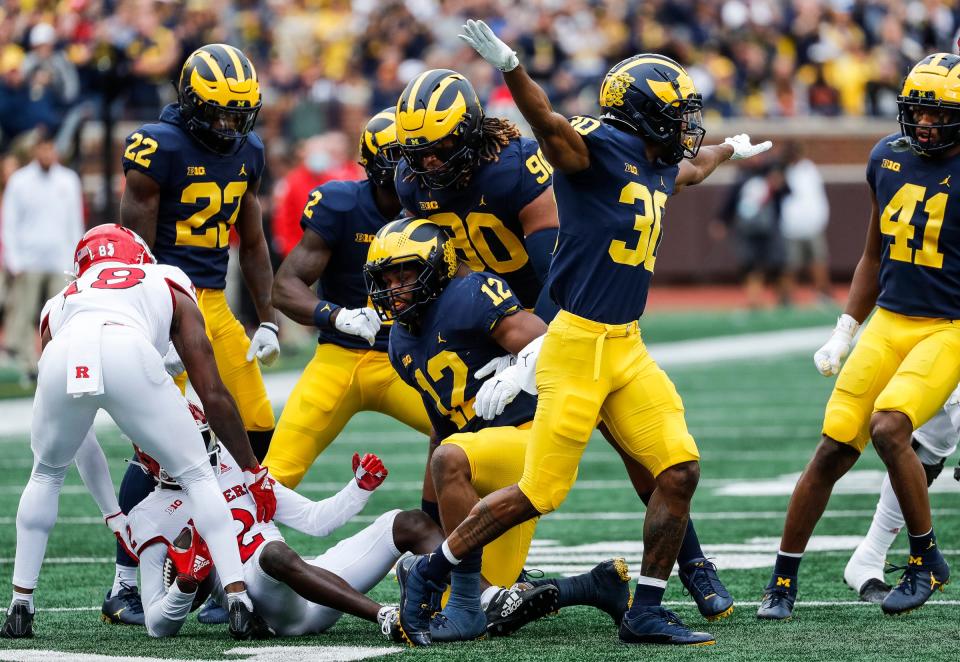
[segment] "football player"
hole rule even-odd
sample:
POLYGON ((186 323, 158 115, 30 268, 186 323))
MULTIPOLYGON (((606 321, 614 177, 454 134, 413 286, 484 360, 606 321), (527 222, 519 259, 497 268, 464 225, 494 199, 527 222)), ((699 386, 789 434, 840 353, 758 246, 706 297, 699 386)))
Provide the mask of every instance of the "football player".
POLYGON ((619 637, 624 643, 709 644, 716 640, 709 634, 691 632, 676 615, 662 607, 662 597, 687 524, 690 502, 699 478, 699 453, 685 423, 682 402, 672 383, 644 349, 637 322, 643 311, 660 241, 662 217, 667 198, 681 188, 701 182, 725 159, 750 157, 771 147, 769 142, 754 146, 745 135, 725 140, 724 144, 702 148, 701 101, 687 72, 673 60, 657 54, 641 54, 622 61, 605 76, 600 91, 601 118, 579 117, 568 120, 553 111, 544 91, 524 72, 515 53, 482 22, 468 21, 463 38, 501 71, 522 114, 532 127, 546 158, 556 170, 554 182, 561 229, 550 269, 550 295, 562 309, 550 325, 537 360, 535 381, 539 396, 520 482, 485 496, 433 554, 418 558, 401 578, 400 623, 405 631, 429 642, 429 610, 438 580, 477 550, 517 524, 550 512, 561 504, 575 480, 578 463, 598 419, 602 419, 624 450, 653 474, 657 483, 645 516, 643 563, 632 605, 620 623, 619 637))
MULTIPOLYGON (((372 304, 385 321, 395 322, 390 332, 389 356, 394 367, 406 382, 419 391, 441 445, 432 453, 431 470, 444 529, 454 530, 480 497, 516 481, 520 477, 536 399, 522 392, 487 421, 477 412, 483 381, 474 374, 506 351, 518 355, 520 362, 533 364, 546 326, 539 317, 523 309, 503 279, 486 272, 475 272, 458 260, 450 240, 442 228, 425 219, 407 218, 390 223, 379 231, 371 244, 365 271, 372 304)), ((518 525, 487 546, 481 558, 480 550, 453 570, 450 597, 444 610, 429 624, 433 641, 471 640, 485 633, 504 635, 556 608, 574 605, 590 605, 604 610, 616 621, 624 615, 629 599, 627 566, 621 559, 602 563, 589 573, 569 578, 532 581, 515 591, 502 591, 500 586, 511 586, 521 574, 537 521, 531 520, 518 525), (479 605, 468 598, 478 585, 484 587, 479 605)))
MULTIPOLYGON (((848 561, 844 573, 844 580, 849 587, 858 592, 860 600, 880 604, 892 588, 883 580, 886 554, 904 525, 902 512, 888 475, 882 483, 880 498, 869 530, 848 561)), ((960 387, 950 395, 943 408, 928 421, 913 432, 912 446, 923 466, 928 488, 941 473, 947 458, 955 452, 960 438, 960 387)))
MULTIPOLYGON (((120 207, 121 223, 143 236, 160 263, 180 266, 194 283, 220 374, 238 406, 257 458, 263 460, 274 426, 274 416, 256 358, 269 365, 279 356, 276 317, 271 301, 272 273, 257 194, 264 167, 264 147, 253 129, 262 102, 255 67, 239 49, 226 44, 209 44, 193 52, 183 65, 177 85, 178 101, 164 108, 158 122, 143 125, 127 137, 122 163, 127 180, 120 207), (251 341, 229 308, 224 293, 231 228, 238 232, 240 267, 261 322, 251 341)), ((136 565, 118 546, 115 582, 105 601, 103 614, 120 613, 119 622, 143 622, 136 588, 136 565)), ((120 506, 127 512, 153 489, 153 480, 132 466, 121 483, 120 506)), ((187 376, 183 373, 175 379, 184 389, 187 376)), ((209 619, 218 623, 226 617, 222 613, 209 619)))
POLYGON ((35 456, 32 473, 20 499, 17 518, 17 549, 13 579, 13 599, 1 634, 10 638, 32 637, 33 597, 50 530, 56 521, 59 495, 68 466, 74 461, 100 408, 108 412, 123 432, 160 460, 183 489, 184 502, 194 505, 194 522, 209 543, 229 605, 231 635, 241 639, 263 635, 266 627, 252 611, 226 505, 219 499, 220 489, 200 445, 201 436, 184 403, 183 396, 164 370, 162 357, 171 341, 194 376, 195 387, 210 416, 211 424, 238 459, 237 477, 255 502, 255 519, 268 522, 277 506, 270 477, 258 468, 235 403, 218 375, 191 282, 178 267, 157 264, 142 238, 120 225, 101 225, 85 233, 75 251, 75 280, 44 306, 41 325, 42 353, 30 443, 35 456))
POLYGON ((366 125, 360 144, 360 162, 368 173, 365 181, 330 181, 311 191, 300 219, 304 234, 280 267, 275 278, 273 296, 276 307, 296 322, 315 325, 319 330, 318 347, 286 402, 264 463, 271 468, 271 475, 288 488, 295 488, 318 456, 328 446, 354 414, 365 409, 382 412, 428 435, 431 425, 417 393, 396 375, 386 354, 389 326, 382 327, 376 312, 370 307, 363 278, 363 266, 370 241, 381 227, 398 216, 401 210, 393 185, 394 168, 399 157, 393 108, 386 109, 375 115, 366 125), (320 285, 318 295, 309 288, 319 279, 320 285))
MULTIPOLYGON (((553 189, 553 169, 535 140, 521 136, 517 127, 506 119, 486 117, 472 84, 460 74, 446 69, 425 71, 408 83, 397 104, 398 136, 403 157, 397 168, 396 189, 408 216, 427 218, 444 227, 453 242, 459 259, 473 269, 492 273, 504 279, 520 302, 549 323, 558 311, 545 285, 559 224, 553 189)), ((714 621, 733 612, 733 601, 718 577, 715 566, 705 558, 694 527, 690 521, 678 557, 681 581, 704 617, 714 621)), ((644 467, 623 450, 602 422, 598 429, 621 456, 634 487, 644 504, 648 503, 656 483, 644 467)), ((423 508, 431 512, 435 507, 426 491, 423 508)))
POLYGON ((908 72, 898 99, 900 132, 881 139, 870 153, 866 175, 873 203, 864 250, 854 274, 845 310, 828 342, 813 355, 817 370, 827 377, 840 373, 825 410, 821 441, 795 487, 789 505, 775 568, 756 616, 765 619, 791 618, 797 594, 797 576, 803 552, 835 484, 855 463, 871 438, 885 466, 909 533, 909 560, 899 582, 880 603, 885 614, 900 614, 919 607, 949 580, 949 568, 936 543, 922 461, 911 447, 913 432, 940 410, 960 378, 960 308, 960 213, 949 202, 951 173, 960 166, 960 56, 938 52, 921 60, 908 72), (841 371, 840 364, 850 351, 854 336, 873 308, 877 308, 841 371))
MULTIPOLYGON (((316 538, 329 535, 358 514, 389 474, 377 455, 353 456, 353 475, 342 491, 317 503, 276 484, 277 509, 274 522, 258 522, 255 517, 256 504, 245 488, 238 464, 210 433, 203 412, 191 402, 191 411, 205 439, 204 447, 219 482, 220 502, 230 509, 247 589, 256 610, 278 636, 292 636, 320 633, 330 628, 344 612, 377 623, 378 612, 393 612, 393 607, 385 608, 363 595, 383 579, 405 551, 424 551, 443 537, 439 528, 424 512, 391 510, 354 535, 341 541, 316 558, 304 559, 286 544, 275 520, 316 538)), ((137 448, 138 463, 158 481, 158 487, 129 513, 128 521, 142 572, 146 627, 152 637, 176 636, 189 613, 204 599, 197 591, 211 583, 205 578, 214 569, 203 539, 192 530, 196 509, 184 502, 181 487, 150 454, 137 448), (177 571, 176 581, 165 581, 165 565, 168 555, 177 571), (177 540, 186 529, 186 540, 177 540)), ((215 600, 223 601, 223 593, 214 587, 215 600)))

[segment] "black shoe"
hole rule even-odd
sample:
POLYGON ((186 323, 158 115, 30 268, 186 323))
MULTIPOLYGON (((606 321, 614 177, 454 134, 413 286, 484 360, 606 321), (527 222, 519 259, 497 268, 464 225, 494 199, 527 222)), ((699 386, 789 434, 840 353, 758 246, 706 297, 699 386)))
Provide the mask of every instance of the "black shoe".
POLYGON ((32 623, 33 625, 34 614, 29 611, 28 603, 21 601, 14 601, 11 607, 8 611, 5 622, 0 633, 0 637, 7 638, 32 638, 33 634, 32 623))
POLYGON ((132 625, 145 625, 145 617, 141 597, 137 588, 121 584, 121 588, 116 595, 112 595, 112 588, 106 595, 101 610, 101 620, 106 623, 132 625))
POLYGON ((529 623, 557 610, 559 602, 559 590, 554 585, 546 584, 540 586, 516 585, 511 588, 501 590, 491 601, 485 611, 487 623, 486 630, 490 636, 507 636, 529 623))
POLYGON ((796 577, 778 576, 766 588, 757 612, 757 619, 774 620, 791 619, 797 594, 796 577))
POLYGON ((717 575, 716 566, 704 557, 690 561, 679 569, 679 577, 684 588, 694 599, 702 616, 710 621, 720 620, 732 614, 734 609, 733 599, 717 575))
POLYGON ((676 614, 660 606, 652 607, 634 608, 635 614, 627 613, 621 623, 619 629, 619 638, 622 643, 633 644, 696 645, 711 645, 717 642, 712 635, 702 632, 694 632, 685 626, 676 614))
POLYGON ((596 608, 606 612, 613 620, 615 625, 619 627, 624 615, 631 606, 633 597, 629 587, 630 578, 628 566, 624 558, 618 557, 601 562, 590 571, 590 577, 596 589, 596 608))
POLYGON ((949 567, 942 555, 938 552, 933 558, 914 557, 910 556, 907 566, 893 569, 904 571, 897 585, 886 595, 881 604, 884 613, 894 615, 905 613, 922 606, 937 589, 943 592, 945 585, 949 583, 950 572, 949 567))
POLYGON ((881 580, 876 578, 870 578, 859 588, 859 599, 864 602, 876 604, 881 604, 886 596, 890 591, 892 587, 888 584, 881 580))
POLYGON ((231 636, 238 640, 267 639, 272 637, 275 633, 258 614, 250 611, 242 601, 236 600, 230 605, 229 614, 229 628, 231 636))

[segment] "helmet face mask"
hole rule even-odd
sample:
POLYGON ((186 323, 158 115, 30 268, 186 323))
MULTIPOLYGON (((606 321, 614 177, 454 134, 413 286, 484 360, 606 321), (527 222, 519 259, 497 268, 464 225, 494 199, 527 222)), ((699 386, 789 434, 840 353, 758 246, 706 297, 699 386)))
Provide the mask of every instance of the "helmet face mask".
POLYGON ((916 64, 907 75, 898 99, 898 119, 902 134, 916 153, 922 156, 938 156, 960 144, 960 56, 947 53, 936 53, 926 57, 916 64))
POLYGON ((364 167, 368 179, 380 188, 393 188, 395 169, 402 155, 396 135, 395 109, 391 107, 381 111, 368 121, 361 138, 359 151, 360 155, 359 164, 364 167))
POLYGON ((412 172, 423 185, 434 190, 447 188, 464 180, 479 165, 479 152, 482 142, 483 111, 473 86, 462 75, 450 70, 439 69, 425 72, 411 81, 401 95, 397 107, 397 133, 401 150, 412 172))
POLYGON ((177 87, 180 112, 187 129, 196 140, 215 153, 227 155, 236 152, 253 129, 261 106, 259 86, 254 68, 244 54, 234 47, 223 44, 210 44, 195 51, 184 64, 177 87))

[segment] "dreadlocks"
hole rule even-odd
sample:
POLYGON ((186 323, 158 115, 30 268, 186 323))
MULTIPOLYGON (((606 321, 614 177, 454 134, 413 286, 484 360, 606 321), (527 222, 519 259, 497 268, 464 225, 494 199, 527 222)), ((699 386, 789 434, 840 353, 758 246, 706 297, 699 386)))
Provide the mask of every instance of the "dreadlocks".
POLYGON ((482 124, 482 143, 479 150, 479 159, 484 162, 494 162, 498 160, 500 151, 509 144, 511 140, 519 138, 521 134, 519 128, 512 122, 504 118, 484 117, 482 124))

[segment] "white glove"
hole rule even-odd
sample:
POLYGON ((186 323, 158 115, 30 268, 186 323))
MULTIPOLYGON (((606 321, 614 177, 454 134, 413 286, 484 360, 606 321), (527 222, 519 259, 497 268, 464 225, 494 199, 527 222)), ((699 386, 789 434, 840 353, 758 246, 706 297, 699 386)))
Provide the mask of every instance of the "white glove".
POLYGON ((465 34, 458 34, 459 38, 476 50, 481 57, 502 72, 508 72, 516 68, 520 64, 517 55, 509 46, 497 37, 489 27, 481 20, 474 20, 470 19, 462 27, 465 34))
POLYGON ((825 376, 835 375, 839 372, 841 363, 849 352, 854 337, 860 325, 853 317, 847 314, 843 314, 839 318, 836 326, 829 339, 814 355, 815 366, 820 373, 825 376))
POLYGON ((278 335, 278 327, 275 323, 265 322, 258 327, 251 340, 251 344, 246 355, 246 360, 249 362, 253 360, 255 355, 264 365, 268 366, 273 364, 279 356, 280 350, 278 335))
MULTIPOLYGON (((535 372, 536 362, 543 340, 543 335, 532 341, 518 353, 516 363, 497 372, 482 384, 475 398, 474 410, 483 420, 492 420, 503 412, 506 406, 515 399, 521 390, 536 395, 535 372)), ((488 373, 493 361, 491 361, 475 373, 475 377, 480 378, 488 373)), ((502 361, 502 356, 495 361, 502 361)))
POLYGON ((772 147, 772 142, 768 140, 753 146, 748 134, 739 134, 732 137, 728 137, 724 140, 724 144, 730 145, 733 149, 734 153, 730 160, 739 160, 749 158, 755 156, 768 150, 772 147))
POLYGON ((375 344, 375 339, 381 325, 381 321, 377 313, 371 308, 366 307, 357 309, 349 309, 341 308, 337 313, 334 323, 335 328, 342 333, 357 336, 367 341, 371 347, 375 344))
POLYGON ((496 375, 516 363, 516 357, 511 354, 507 354, 493 359, 479 369, 474 373, 474 377, 478 379, 482 379, 488 376, 496 375))
POLYGON ((167 373, 172 377, 176 377, 185 371, 185 367, 172 342, 170 342, 167 353, 163 356, 164 367, 167 373))

